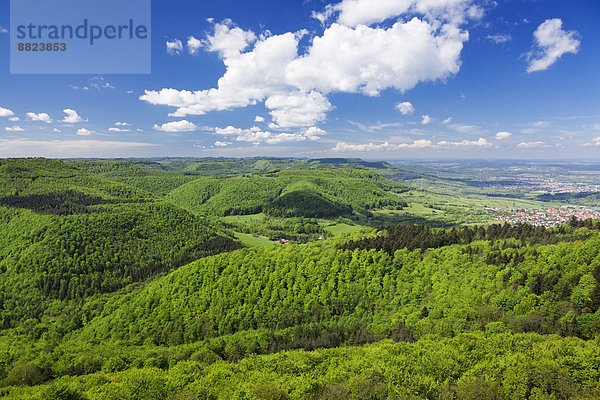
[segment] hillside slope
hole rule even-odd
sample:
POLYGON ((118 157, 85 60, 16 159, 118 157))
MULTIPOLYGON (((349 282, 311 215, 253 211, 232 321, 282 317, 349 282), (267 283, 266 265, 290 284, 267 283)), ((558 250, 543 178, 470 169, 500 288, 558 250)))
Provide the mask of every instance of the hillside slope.
MULTIPOLYGON (((334 245, 324 246, 320 244, 244 250, 203 259, 181 268, 112 306, 85 331, 96 337, 124 339, 140 343, 148 339, 159 345, 174 345, 251 330, 281 330, 306 324, 319 324, 323 330, 331 329, 334 346, 362 333, 373 340, 388 337, 401 325, 417 336, 434 333, 450 336, 460 332, 484 329, 507 329, 517 332, 557 333, 592 338, 600 327, 600 234, 593 234, 584 241, 562 242, 551 245, 538 245, 496 234, 489 227, 487 240, 476 240, 467 245, 454 245, 424 250, 399 249, 391 253, 373 250, 343 250, 334 245)), ((319 330, 306 333, 323 335, 319 330)), ((296 333, 292 341, 301 339, 296 333)))
POLYGON ((252 214, 264 211, 273 215, 291 217, 331 217, 356 213, 365 213, 368 209, 388 207, 399 208, 407 204, 397 194, 407 191, 406 187, 368 170, 348 169, 321 169, 317 170, 287 170, 263 174, 242 175, 227 177, 202 177, 179 187, 170 193, 167 198, 180 206, 197 212, 220 215, 252 214))
POLYGON ((150 167, 155 164, 151 164, 131 161, 117 160, 87 160, 83 161, 74 161, 70 163, 76 166, 77 168, 90 174, 104 178, 113 182, 123 183, 156 196, 164 196, 178 187, 197 178, 198 174, 193 172, 167 171, 160 169, 150 167))
POLYGON ((0 159, 0 205, 5 197, 18 196, 23 197, 44 194, 54 194, 66 191, 75 192, 89 196, 100 197, 105 199, 138 200, 148 198, 148 193, 127 185, 109 181, 101 177, 92 175, 68 163, 62 161, 39 158, 30 159, 0 159))
POLYGON ((30 318, 39 318, 52 300, 83 299, 96 294, 114 291, 131 283, 141 281, 204 256, 240 247, 236 242, 219 232, 218 226, 206 219, 194 215, 169 203, 154 201, 142 192, 126 184, 116 183, 91 175, 69 164, 55 160, 33 159, 1 160, 0 166, 3 195, 0 202, 0 327, 6 328, 15 326, 30 318))
MULTIPOLYGON (((462 398, 525 399, 539 393, 570 399, 576 394, 593 396, 597 381, 598 345, 594 339, 600 329, 600 224, 585 228, 567 227, 521 238, 519 228, 512 231, 495 227, 472 230, 468 244, 440 244, 424 249, 342 249, 346 244, 336 241, 262 249, 244 249, 195 261, 145 285, 105 297, 92 299, 46 328, 35 347, 24 352, 16 336, 6 348, 5 384, 13 385, 19 375, 45 380, 66 375, 88 375, 81 378, 65 378, 51 386, 87 393, 93 398, 113 398, 130 387, 138 376, 146 376, 144 387, 159 387, 183 373, 186 381, 172 391, 185 390, 194 398, 226 398, 246 389, 248 398, 269 398, 259 388, 264 379, 278 384, 267 389, 287 398, 302 398, 309 393, 318 398, 361 398, 361 384, 378 391, 374 398, 387 398, 392 393, 416 393, 418 398, 444 399, 444 392, 472 394, 462 398), (290 366, 290 357, 318 367, 313 377, 323 385, 310 388, 302 366, 290 366), (407 365, 413 378, 390 381, 401 364, 418 362, 421 367, 407 365), (376 376, 362 376, 364 362, 380 365, 376 376), (283 350, 335 348, 331 351, 278 353, 283 350), (65 331, 65 319, 81 324, 65 331), (120 373, 106 381, 99 372, 120 373), (378 344, 358 349, 344 346, 359 346, 384 340, 378 344), (279 353, 262 359, 253 354, 279 353), (555 236, 554 244, 538 243, 555 236), (60 338, 49 348, 50 338, 60 338), (550 374, 547 382, 539 373, 550 374)), ((355 234, 355 244, 367 239, 366 246, 379 244, 368 240, 386 232, 355 234)), ((452 231, 430 231, 432 235, 448 238, 452 231)), ((11 393, 28 393, 12 387, 11 393)), ((154 398, 168 399, 168 392, 154 398)))
MULTIPOLYGON (((20 399, 285 399, 595 399, 600 395, 600 222, 576 221, 553 229, 511 224, 441 229, 420 225, 391 225, 369 228, 332 239, 315 240, 326 232, 320 224, 354 223, 349 219, 332 217, 344 215, 373 224, 378 214, 399 214, 407 197, 413 210, 430 193, 412 191, 367 169, 301 169, 232 176, 187 176, 188 161, 85 161, 67 162, 37 159, 0 161, 0 384, 0 397, 20 399), (249 234, 278 229, 316 241, 243 250, 223 229, 220 221, 245 221, 249 234)), ((250 160, 246 166, 264 162, 266 168, 272 160, 250 160)))

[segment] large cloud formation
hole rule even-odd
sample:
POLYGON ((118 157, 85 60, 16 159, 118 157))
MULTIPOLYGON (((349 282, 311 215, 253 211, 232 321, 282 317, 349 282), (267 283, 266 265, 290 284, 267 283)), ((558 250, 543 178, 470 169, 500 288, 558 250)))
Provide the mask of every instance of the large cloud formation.
POLYGON ((243 129, 231 126, 227 126, 226 128, 213 128, 215 134, 222 135, 235 138, 234 140, 242 142, 251 142, 257 144, 263 142, 271 144, 286 142, 296 142, 308 140, 319 140, 320 137, 328 133, 318 127, 311 127, 301 132, 295 133, 275 133, 268 131, 264 131, 258 127, 255 126, 248 129, 243 129))
POLYGON ((272 117, 272 128, 310 127, 325 119, 326 113, 333 108, 326 96, 334 92, 355 93, 376 96, 382 91, 391 88, 405 93, 421 82, 441 80, 455 75, 461 68, 460 56, 463 45, 469 36, 463 25, 467 19, 481 17, 481 10, 471 4, 473 0, 344 0, 338 4, 327 6, 323 12, 312 14, 325 25, 322 35, 314 36, 303 54, 299 54, 299 43, 306 31, 271 35, 267 32, 260 35, 240 29, 229 20, 214 24, 214 32, 201 42, 206 51, 216 52, 223 61, 226 71, 214 88, 193 91, 164 88, 160 90, 146 90, 140 99, 152 104, 171 106, 177 109, 169 115, 180 117, 236 108, 264 102, 272 117), (372 25, 389 20, 386 25, 372 25))

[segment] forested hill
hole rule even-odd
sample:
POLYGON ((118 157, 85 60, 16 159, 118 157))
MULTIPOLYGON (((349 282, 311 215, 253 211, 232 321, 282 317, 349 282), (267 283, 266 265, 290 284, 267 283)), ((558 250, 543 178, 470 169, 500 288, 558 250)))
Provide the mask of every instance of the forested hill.
POLYGON ((343 248, 352 250, 357 249, 372 249, 383 250, 392 255, 397 250, 406 248, 410 250, 421 249, 438 248, 455 244, 469 244, 474 241, 483 240, 510 239, 517 239, 525 243, 534 244, 549 244, 564 241, 572 241, 586 238, 584 233, 577 234, 569 233, 573 228, 582 227, 593 230, 598 230, 600 225, 592 220, 580 221, 573 218, 568 226, 560 226, 554 230, 547 229, 541 226, 536 226, 525 224, 512 225, 507 223, 503 224, 493 224, 489 226, 469 227, 446 229, 434 229, 424 225, 394 225, 377 227, 377 235, 350 241, 344 244, 343 248))
POLYGON ((364 165, 344 165, 342 160, 320 160, 309 168, 310 160, 281 160, 283 164, 306 163, 294 169, 273 170, 272 159, 232 160, 235 165, 271 168, 266 171, 207 175, 192 163, 216 162, 219 169, 226 160, 75 160, 13 159, 0 162, 0 398, 20 399, 128 400, 250 399, 600 399, 600 222, 578 221, 550 229, 521 225, 464 226, 448 229, 409 224, 360 229, 354 222, 371 223, 379 215, 394 215, 410 209, 425 218, 445 212, 414 203, 426 199, 431 202, 446 200, 389 180, 364 165), (258 232, 289 229, 313 242, 275 245, 258 232), (243 248, 224 225, 244 227, 246 236, 274 247, 243 248), (332 238, 334 230, 353 232, 332 238), (321 168, 328 163, 344 168, 321 168))
MULTIPOLYGON (((198 173, 204 175, 224 175, 250 173, 261 173, 276 170, 295 169, 293 170, 308 169, 369 168, 381 171, 407 172, 393 167, 385 161, 366 161, 355 158, 329 158, 313 159, 291 158, 257 157, 247 158, 165 158, 143 159, 103 160, 97 161, 100 163, 125 162, 132 165, 156 170, 176 172, 198 173)), ((88 164, 91 160, 85 160, 81 162, 88 164)))
POLYGON ((131 186, 117 183, 89 174, 70 164, 62 161, 39 158, 31 159, 0 159, 0 204, 7 198, 18 196, 22 198, 23 203, 29 196, 33 199, 38 195, 47 195, 68 192, 77 192, 88 197, 118 200, 141 200, 148 197, 147 193, 137 190, 131 186))
POLYGON ((180 206, 198 213, 222 216, 264 213, 276 217, 286 217, 331 218, 361 214, 367 214, 369 210, 386 208, 401 209, 407 203, 398 195, 409 190, 406 186, 380 176, 381 171, 393 170, 392 166, 384 162, 368 162, 357 159, 272 159, 252 159, 162 160, 99 160, 69 161, 77 169, 104 180, 126 185, 149 195, 167 199, 180 206), (212 167, 216 168, 215 173, 210 172, 212 167))
POLYGON ((174 189, 198 177, 199 173, 188 171, 174 171, 166 170, 156 167, 154 163, 128 161, 120 160, 86 160, 84 161, 71 161, 70 163, 79 169, 86 172, 106 179, 115 182, 123 183, 128 185, 158 196, 164 196, 174 189))
POLYGON ((451 336, 459 332, 483 329, 508 329, 517 332, 572 334, 591 339, 600 326, 600 252, 600 224, 595 224, 591 232, 565 227, 563 233, 547 232, 557 237, 557 244, 543 245, 519 237, 516 229, 508 233, 489 227, 484 238, 470 241, 468 245, 440 245, 426 249, 399 247, 394 251, 348 250, 336 243, 293 246, 272 249, 244 250, 203 259, 182 268, 113 306, 83 332, 91 337, 125 339, 137 344, 148 340, 161 345, 174 345, 251 330, 275 331, 298 327, 292 336, 281 335, 271 346, 294 347, 336 346, 345 342, 368 341, 389 337, 399 328, 406 327, 412 338, 434 333, 451 336), (323 331, 329 331, 330 343, 323 339, 323 331), (307 328, 312 323, 320 328, 307 328))
MULTIPOLYGON (((174 392, 194 398, 230 398, 244 389, 249 398, 305 398, 336 398, 331 393, 361 394, 361 385, 377 389, 376 399, 406 392, 423 399, 442 399, 446 393, 471 393, 465 398, 526 399, 539 392, 559 398, 595 398, 599 376, 600 351, 595 340, 600 329, 600 225, 567 226, 537 234, 557 237, 550 245, 520 237, 519 229, 488 228, 465 244, 443 244, 425 249, 399 246, 393 252, 371 248, 345 249, 346 239, 264 249, 243 249, 198 260, 149 283, 118 294, 91 298, 79 307, 43 317, 46 322, 32 329, 41 341, 27 351, 21 348, 18 341, 34 339, 28 331, 7 331, 15 345, 6 345, 5 385, 13 385, 26 376, 30 385, 65 375, 85 375, 79 378, 62 378, 47 388, 10 388, 8 393, 36 395, 60 390, 93 398, 115 399, 142 384, 142 390, 158 390, 155 398, 168 399, 170 395, 157 389, 166 385, 174 392), (408 369, 406 378, 389 381, 401 365, 408 369), (305 375, 309 368, 302 363, 312 363, 315 382, 305 375), (362 346, 384 340, 380 344, 359 350, 348 346, 362 346), (301 348, 314 353, 278 353, 301 348), (330 353, 317 349, 339 347, 330 353), (262 359, 255 355, 277 353, 262 359), (490 390, 494 398, 481 391, 490 390)), ((378 236, 374 231, 355 235, 354 242, 378 236)), ((450 231, 435 230, 432 235, 447 235, 450 231)))
POLYGON ((252 214, 263 212, 274 216, 291 217, 333 217, 358 213, 365 213, 371 209, 387 207, 399 209, 406 205, 400 194, 408 190, 405 186, 384 178, 378 174, 369 170, 353 169, 320 169, 316 170, 287 170, 261 174, 245 174, 228 177, 202 177, 179 187, 171 192, 167 198, 177 204, 193 211, 221 215, 252 214))
POLYGON ((0 286, 0 328, 17 327, 30 318, 38 319, 53 300, 83 299, 96 294, 111 292, 135 282, 140 282, 204 256, 242 247, 224 233, 217 223, 194 215, 169 203, 155 199, 151 194, 123 183, 118 183, 93 175, 62 161, 41 159, 0 160, 0 286))

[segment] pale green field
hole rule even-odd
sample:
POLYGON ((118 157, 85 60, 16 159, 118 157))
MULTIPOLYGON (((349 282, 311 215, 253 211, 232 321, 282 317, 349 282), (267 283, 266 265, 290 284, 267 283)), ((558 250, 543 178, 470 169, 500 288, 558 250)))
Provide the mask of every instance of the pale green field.
POLYGON ((235 237, 239 239, 245 246, 252 247, 262 247, 273 246, 277 244, 265 237, 254 237, 253 235, 244 233, 234 232, 235 237))
POLYGON ((350 225, 343 223, 333 224, 335 225, 326 226, 325 225, 324 230, 334 236, 338 236, 342 235, 362 229, 363 227, 359 225, 350 225))

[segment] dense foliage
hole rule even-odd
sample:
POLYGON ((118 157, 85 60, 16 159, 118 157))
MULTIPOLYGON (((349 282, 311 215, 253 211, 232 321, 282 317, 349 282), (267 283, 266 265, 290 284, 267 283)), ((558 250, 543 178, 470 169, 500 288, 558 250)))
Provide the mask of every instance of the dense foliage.
POLYGON ((53 299, 83 299, 96 294, 114 291, 133 282, 141 281, 204 256, 239 247, 234 241, 217 232, 218 226, 170 204, 154 202, 151 198, 141 196, 135 188, 91 175, 67 163, 55 160, 33 159, 0 160, 0 178, 5 196, 0 197, 0 264, 0 328, 13 327, 30 318, 39 318, 53 299))
POLYGON ((29 209, 37 212, 50 214, 65 215, 90 212, 88 206, 102 204, 108 204, 117 202, 116 200, 108 199, 104 199, 98 196, 90 196, 83 193, 69 190, 51 193, 24 195, 17 195, 0 197, 0 205, 11 207, 29 209))
MULTIPOLYGON (((255 250, 242 250, 199 260, 145 286, 111 297, 94 299, 59 316, 54 324, 28 329, 39 334, 40 341, 35 350, 19 350, 21 345, 8 347, 5 377, 26 375, 32 384, 52 377, 145 366, 158 366, 165 369, 185 359, 238 361, 252 354, 264 354, 294 349, 313 349, 365 344, 388 338, 398 341, 424 343, 430 335, 449 338, 482 331, 509 341, 519 332, 576 336, 590 341, 590 349, 599 349, 593 340, 600 328, 600 237, 596 233, 584 241, 566 242, 549 245, 533 245, 513 239, 473 242, 469 245, 455 245, 426 250, 397 250, 393 256, 383 251, 338 249, 336 242, 255 250), (69 332, 69 339, 59 339, 69 332)), ((431 393, 422 397, 435 398, 443 388, 443 382, 431 383, 431 393)), ((484 352, 493 366, 501 361, 484 352)), ((528 391, 540 387, 528 380, 528 391)), ((493 378, 500 389, 504 378, 493 378)), ((496 369, 494 377, 502 376, 502 369, 496 369)))
MULTIPOLYGON (((392 255, 382 251, 343 250, 317 244, 270 249, 246 250, 204 259, 181 268, 162 279, 112 305, 84 331, 95 337, 121 339, 139 343, 149 340, 158 345, 187 343, 243 331, 264 329, 271 332, 308 324, 318 324, 321 328, 307 335, 321 335, 331 327, 333 334, 329 346, 347 342, 352 335, 363 334, 372 339, 389 337, 396 328, 406 326, 415 337, 432 332, 451 336, 460 332, 481 329, 509 329, 518 332, 554 333, 592 339, 600 327, 600 314, 596 313, 600 304, 600 236, 596 235, 586 241, 533 247, 519 241, 475 242, 468 246, 452 246, 427 250, 398 250, 392 255), (348 329, 337 331, 338 324, 342 324, 348 329)), ((287 338, 283 332, 282 341, 299 339, 297 333, 287 338)))
MULTIPOLYGON (((443 229, 434 229, 424 225, 390 225, 377 228, 378 235, 350 241, 344 245, 344 249, 371 249, 384 250, 392 255, 397 250, 406 248, 410 250, 419 249, 437 248, 455 244, 468 244, 476 240, 491 240, 513 238, 532 244, 541 243, 547 244, 562 241, 570 241, 585 238, 584 233, 568 234, 564 226, 554 230, 539 226, 524 224, 513 225, 507 223, 503 224, 493 224, 486 227, 480 226, 475 228, 467 227, 459 229, 453 228, 449 230, 443 229)), ((589 229, 600 230, 600 224, 589 219, 585 221, 571 220, 571 227, 585 227, 589 229)))
POLYGON ((268 215, 283 217, 329 218, 336 217, 343 215, 350 215, 352 211, 351 207, 340 203, 328 200, 319 194, 309 190, 296 190, 282 195, 264 207, 263 210, 268 215))
MULTIPOLYGON (((284 399, 375 399, 458 399, 462 400, 595 399, 600 397, 599 342, 532 334, 487 334, 476 332, 442 340, 435 336, 427 336, 414 343, 395 343, 388 341, 362 347, 346 347, 326 350, 285 352, 272 355, 246 358, 234 364, 210 358, 203 349, 180 348, 171 353, 168 359, 148 352, 147 364, 123 371, 121 360, 117 355, 103 371, 83 376, 64 377, 47 386, 15 387, 6 392, 9 399, 79 399, 100 400, 135 399, 168 400, 185 399, 284 399)), ((21 379, 25 376, 15 374, 12 379, 21 379)))
POLYGON ((100 160, 98 161, 81 161, 73 162, 79 169, 115 182, 123 183, 155 195, 164 196, 176 188, 197 178, 197 174, 192 172, 163 171, 162 169, 148 168, 143 164, 139 165, 126 161, 114 161, 100 160))
POLYGON ((434 230, 424 225, 391 225, 354 232, 351 236, 323 240, 325 222, 342 215, 374 223, 373 209, 383 214, 405 207, 403 195, 406 188, 367 169, 325 169, 325 165, 389 169, 387 164, 338 159, 306 160, 253 159, 247 160, 203 160, 181 159, 60 162, 52 159, 0 160, 0 397, 20 399, 472 399, 600 399, 600 222, 578 221, 552 229, 509 224, 434 230), (310 243, 242 249, 214 215, 219 215, 235 231, 310 243), (220 176, 228 166, 257 174, 220 176))
POLYGON ((78 192, 94 197, 101 197, 107 199, 120 199, 135 200, 148 199, 148 194, 131 186, 107 180, 101 177, 89 174, 67 163, 58 160, 38 159, 0 159, 0 197, 37 195, 42 194, 46 195, 64 192, 78 192))
POLYGON ((364 213, 371 209, 388 207, 399 209, 407 205, 398 194, 407 191, 405 187, 368 170, 348 169, 333 170, 320 169, 316 170, 288 170, 270 173, 224 177, 203 177, 181 186, 170 193, 168 198, 177 204, 194 211, 219 215, 255 214, 263 211, 276 216, 299 217, 331 217, 354 213, 364 213))
POLYGON ((264 157, 238 158, 208 158, 173 158, 143 159, 126 159, 127 162, 135 165, 163 171, 184 172, 188 173, 192 172, 204 175, 223 175, 257 173, 262 173, 277 170, 333 169, 346 168, 368 168, 383 172, 408 172, 398 168, 392 167, 389 163, 382 161, 366 161, 354 158, 331 158, 311 159, 264 157))
MULTIPOLYGON (((7 327, 24 318, 37 318, 43 310, 45 303, 41 299, 64 299, 83 298, 95 294, 113 291, 130 283, 142 280, 207 255, 240 247, 230 239, 215 235, 215 231, 206 221, 166 204, 126 205, 98 210, 94 213, 50 218, 35 226, 34 230, 22 229, 12 233, 1 250, 0 269, 3 276, 0 286, 0 326, 7 327)), ((4 227, 14 224, 20 216, 0 208, 0 219, 4 227)))

